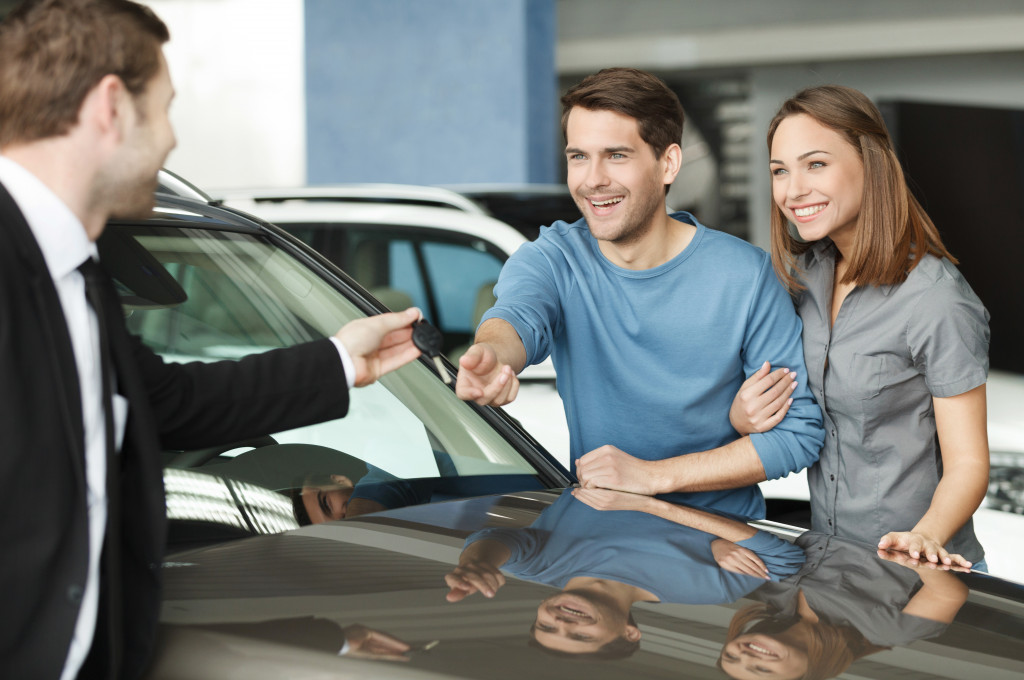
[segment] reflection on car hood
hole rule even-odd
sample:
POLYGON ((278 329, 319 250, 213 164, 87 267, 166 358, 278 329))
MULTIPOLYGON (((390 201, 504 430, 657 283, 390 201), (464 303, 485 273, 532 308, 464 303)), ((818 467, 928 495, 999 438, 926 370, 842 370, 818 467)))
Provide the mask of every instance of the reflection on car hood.
POLYGON ((326 671, 347 677, 588 678, 728 677, 741 664, 769 666, 797 661, 816 678, 847 672, 863 677, 938 677, 1011 678, 1024 672, 1024 589, 988 576, 907 567, 898 555, 883 559, 870 548, 811 532, 792 542, 761 525, 626 494, 566 490, 507 494, 410 507, 174 554, 166 560, 162 642, 152 677, 322 677, 326 671), (505 582, 491 599, 475 592, 451 603, 445 597, 473 568, 455 571, 465 550, 480 565, 490 553, 501 555, 505 582), (625 640, 635 624, 640 643, 585 657, 544 648, 595 649, 607 630, 625 640), (380 663, 394 652, 369 650, 367 631, 414 645, 412 650, 380 663), (577 640, 560 636, 572 628, 577 640), (763 567, 767 577, 751 575, 763 567))

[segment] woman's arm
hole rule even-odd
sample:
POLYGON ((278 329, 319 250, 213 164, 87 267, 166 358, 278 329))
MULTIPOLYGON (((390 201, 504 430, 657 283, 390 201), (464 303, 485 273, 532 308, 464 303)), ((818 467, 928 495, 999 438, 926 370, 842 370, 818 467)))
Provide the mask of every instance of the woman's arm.
POLYGON ((951 623, 966 601, 969 591, 968 587, 951 572, 956 571, 968 571, 962 567, 954 566, 935 565, 927 562, 923 564, 918 560, 903 553, 878 550, 878 556, 882 559, 894 562, 915 571, 922 582, 922 586, 903 608, 903 613, 943 623, 951 623))
POLYGON ((984 384, 965 393, 951 397, 933 399, 935 418, 943 466, 943 475, 937 487, 928 510, 910 532, 892 532, 882 537, 878 547, 900 550, 934 563, 971 565, 958 555, 950 555, 941 547, 968 521, 984 499, 989 479, 989 457, 986 410, 986 393, 984 384))

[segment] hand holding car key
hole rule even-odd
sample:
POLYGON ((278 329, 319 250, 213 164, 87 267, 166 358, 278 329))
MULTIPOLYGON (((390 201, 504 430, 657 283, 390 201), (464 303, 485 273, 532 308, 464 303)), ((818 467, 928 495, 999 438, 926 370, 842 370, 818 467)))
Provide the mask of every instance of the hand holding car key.
POLYGON ((451 384, 451 378, 440 359, 440 353, 443 342, 443 336, 438 329, 422 318, 413 324, 412 340, 416 347, 425 355, 433 359, 436 369, 446 384, 451 384))

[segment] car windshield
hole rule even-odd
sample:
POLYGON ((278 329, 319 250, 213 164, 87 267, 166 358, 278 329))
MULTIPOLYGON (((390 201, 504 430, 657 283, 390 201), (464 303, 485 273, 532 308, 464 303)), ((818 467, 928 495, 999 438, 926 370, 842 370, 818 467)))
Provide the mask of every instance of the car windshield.
MULTIPOLYGON (((542 488, 535 468, 490 424, 439 380, 430 363, 413 362, 370 386, 353 390, 347 417, 206 451, 166 451, 165 481, 173 543, 195 544, 195 532, 176 533, 176 523, 204 525, 205 541, 286 530, 298 526, 383 509, 494 492, 542 488)), ((101 253, 120 288, 128 328, 169 362, 229 360, 330 336, 348 321, 365 315, 360 308, 286 247, 266 235, 156 224, 114 227, 101 243, 101 253)))

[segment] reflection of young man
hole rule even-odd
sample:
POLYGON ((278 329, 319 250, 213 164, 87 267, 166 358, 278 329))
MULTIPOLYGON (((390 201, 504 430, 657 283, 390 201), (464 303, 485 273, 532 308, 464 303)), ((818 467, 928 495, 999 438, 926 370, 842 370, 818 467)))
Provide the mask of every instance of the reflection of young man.
POLYGON ((754 590, 768 579, 776 580, 797 570, 804 561, 803 551, 782 539, 754 529, 744 522, 645 496, 601 489, 576 489, 564 493, 526 529, 487 528, 470 535, 457 565, 446 577, 449 602, 458 602, 477 592, 491 599, 506 584, 505 574, 559 588, 561 592, 541 602, 531 631, 532 641, 549 651, 598 658, 618 658, 636 651, 641 635, 629 612, 635 602, 699 604, 731 601, 754 590))
POLYGON ((823 438, 819 409, 801 380, 785 419, 768 433, 739 437, 728 422, 730 404, 745 379, 769 361, 803 373, 801 327, 790 299, 776 279, 766 252, 702 225, 689 213, 666 214, 665 195, 680 168, 683 113, 677 97, 662 81, 640 70, 607 69, 586 78, 562 97, 568 185, 584 217, 574 224, 554 223, 507 261, 496 288, 497 304, 485 314, 472 347, 461 357, 457 386, 458 396, 481 404, 504 405, 515 399, 519 387, 516 373, 552 355, 570 430, 570 448, 581 484, 647 494, 688 491, 686 501, 748 516, 763 516, 764 506, 756 483, 805 468, 816 460, 823 438))
POLYGON ((333 337, 232 362, 168 364, 127 333, 116 289, 98 261, 96 243, 110 217, 145 218, 152 214, 158 172, 176 141, 167 113, 174 93, 161 45, 169 39, 166 27, 149 9, 128 0, 38 0, 13 9, 0 24, 0 229, 0 425, 6 450, 0 461, 0 542, 12 557, 0 562, 0 599, 5 605, 0 631, 0 678, 138 677, 155 643, 166 526, 160 450, 203 448, 340 417, 347 412, 349 387, 365 385, 418 356, 409 327, 420 316, 416 310, 354 321, 333 337), (24 481, 46 479, 50 502, 38 506, 24 481))
POLYGON ((585 656, 591 658, 610 659, 628 657, 638 649, 642 633, 630 613, 631 605, 639 601, 657 602, 656 596, 638 587, 613 581, 584 577, 571 579, 564 591, 545 600, 538 607, 536 620, 531 630, 532 641, 547 650, 576 657, 585 656))

